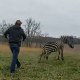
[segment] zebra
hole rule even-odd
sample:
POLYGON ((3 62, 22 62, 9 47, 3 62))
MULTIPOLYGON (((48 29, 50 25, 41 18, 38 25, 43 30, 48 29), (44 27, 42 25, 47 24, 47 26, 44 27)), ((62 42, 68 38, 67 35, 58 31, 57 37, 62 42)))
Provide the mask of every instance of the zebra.
POLYGON ((66 43, 70 48, 74 48, 74 41, 72 40, 74 40, 72 36, 61 36, 60 39, 54 42, 54 41, 52 42, 48 42, 45 44, 44 45, 42 48, 42 53, 40 55, 39 62, 40 62, 43 55, 46 59, 47 60, 48 60, 48 56, 53 52, 58 52, 58 59, 59 61, 59 57, 61 54, 61 59, 64 60, 63 54, 64 46, 66 43))

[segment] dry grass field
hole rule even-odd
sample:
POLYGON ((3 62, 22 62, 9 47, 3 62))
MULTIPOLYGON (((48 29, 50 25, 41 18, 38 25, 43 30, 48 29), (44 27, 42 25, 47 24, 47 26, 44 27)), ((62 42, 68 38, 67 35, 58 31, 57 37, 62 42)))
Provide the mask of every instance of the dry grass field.
MULTIPOLYGON (((0 47, 0 52, 4 53, 9 52, 10 52, 9 45, 7 45, 1 44, 0 47)), ((28 51, 40 51, 40 48, 35 49, 37 48, 31 48, 21 47, 21 53, 24 53, 28 51)))
POLYGON ((66 44, 64 50, 64 61, 60 60, 57 60, 56 57, 56 53, 54 53, 49 56, 49 60, 47 61, 44 59, 42 59, 41 63, 38 63, 39 56, 41 52, 41 49, 37 48, 31 48, 21 47, 20 56, 19 54, 19 59, 22 65, 19 71, 17 69, 16 72, 13 77, 13 79, 11 79, 10 75, 9 70, 11 59, 11 52, 8 45, 2 45, 1 43, 0 48, 0 80, 80 80, 80 45, 75 45, 74 49, 69 48, 66 44))
MULTIPOLYGON (((76 45, 75 44, 74 49, 70 48, 66 45, 65 44, 64 52, 68 52, 71 53, 69 52, 74 53, 80 53, 80 45, 76 45)), ((31 48, 21 47, 20 53, 21 51, 21 53, 32 52, 32 51, 37 52, 41 51, 41 49, 39 48, 31 48)), ((4 53, 9 52, 10 52, 9 46, 8 45, 0 44, 0 52, 4 53)))
MULTIPOLYGON (((80 52, 80 45, 76 45, 75 44, 74 49, 69 48, 66 44, 64 50, 66 52, 80 52)), ((0 52, 7 53, 5 52, 10 52, 9 47, 8 45, 0 44, 0 52)), ((37 49, 35 48, 31 48, 21 47, 21 52, 34 51, 40 51, 42 49, 38 48, 37 49)))

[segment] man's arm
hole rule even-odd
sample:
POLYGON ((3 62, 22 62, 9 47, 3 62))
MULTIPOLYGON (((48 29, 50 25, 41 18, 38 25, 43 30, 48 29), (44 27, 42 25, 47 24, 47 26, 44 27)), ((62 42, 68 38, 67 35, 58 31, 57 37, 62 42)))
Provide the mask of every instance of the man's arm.
POLYGON ((26 38, 26 36, 23 29, 22 28, 22 32, 23 42, 26 38))
POLYGON ((4 32, 4 36, 6 39, 10 31, 10 28, 8 29, 4 32))

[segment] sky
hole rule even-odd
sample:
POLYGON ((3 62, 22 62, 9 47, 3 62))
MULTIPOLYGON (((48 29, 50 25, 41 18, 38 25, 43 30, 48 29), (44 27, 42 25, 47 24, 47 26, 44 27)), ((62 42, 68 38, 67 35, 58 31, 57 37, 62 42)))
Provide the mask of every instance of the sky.
POLYGON ((26 19, 31 18, 37 22, 40 22, 41 23, 41 27, 42 33, 47 33, 50 35, 48 36, 55 37, 60 37, 62 35, 70 35, 78 37, 80 37, 80 0, 0 0, 0 24, 2 20, 7 20, 5 21, 9 23, 13 23, 18 19, 20 19, 23 23, 24 24, 26 19))

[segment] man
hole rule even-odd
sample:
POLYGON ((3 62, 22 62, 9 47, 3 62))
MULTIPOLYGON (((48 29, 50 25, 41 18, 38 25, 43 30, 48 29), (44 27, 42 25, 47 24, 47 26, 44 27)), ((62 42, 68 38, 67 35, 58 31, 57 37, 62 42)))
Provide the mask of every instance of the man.
POLYGON ((22 22, 19 20, 17 20, 15 24, 16 25, 14 25, 7 30, 4 34, 4 37, 8 39, 9 40, 9 44, 12 54, 12 60, 10 70, 11 73, 14 73, 15 72, 15 68, 17 64, 17 68, 20 68, 21 65, 18 59, 18 56, 20 49, 22 39, 24 41, 26 39, 26 35, 24 33, 23 29, 21 27, 22 22))

